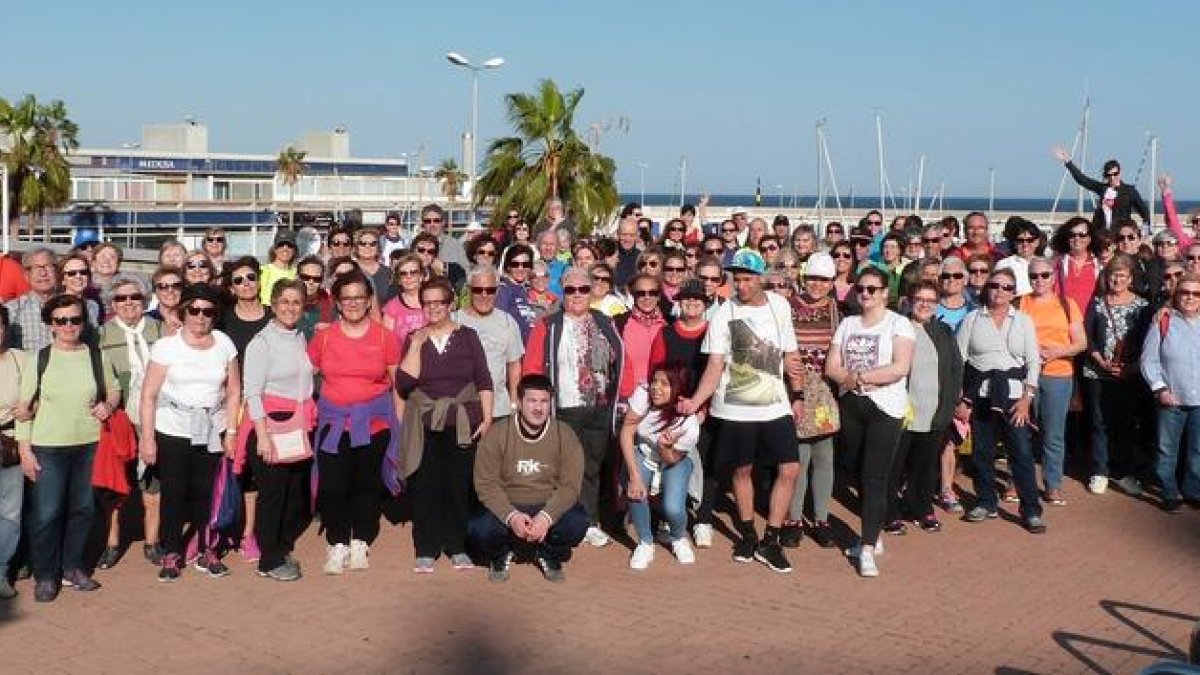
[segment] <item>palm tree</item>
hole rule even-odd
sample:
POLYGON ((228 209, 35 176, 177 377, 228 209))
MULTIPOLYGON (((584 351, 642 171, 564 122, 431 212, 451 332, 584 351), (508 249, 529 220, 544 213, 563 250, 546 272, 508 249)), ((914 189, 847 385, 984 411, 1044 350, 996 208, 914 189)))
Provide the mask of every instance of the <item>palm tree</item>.
POLYGON ((457 199, 463 184, 466 180, 467 176, 464 172, 460 170, 454 159, 450 158, 446 158, 439 165, 435 171, 434 176, 437 180, 441 181, 443 193, 449 202, 453 202, 457 199))
POLYGON ((575 131, 572 125, 576 109, 584 93, 580 88, 563 94, 553 80, 540 81, 538 88, 533 94, 515 93, 506 95, 507 118, 517 132, 515 136, 497 139, 490 144, 483 165, 483 172, 474 191, 474 203, 477 208, 486 200, 494 198, 497 214, 513 208, 540 221, 546 202, 552 198, 561 199, 584 233, 611 217, 620 202, 615 182, 616 165, 612 159, 594 152, 575 131))
MULTIPOLYGON (((16 204, 18 213, 32 214, 35 220, 45 223, 48 238, 48 221, 44 220, 44 212, 67 205, 71 196, 70 167, 65 156, 78 147, 78 126, 68 118, 65 104, 59 99, 40 105, 33 95, 27 95, 14 105, 0 97, 0 160, 6 163, 9 172, 12 203, 16 204)), ((35 223, 30 223, 30 232, 34 231, 35 223)))
POLYGON ((281 151, 277 159, 277 171, 283 183, 289 190, 289 230, 294 230, 294 197, 296 184, 300 181, 305 169, 304 162, 307 152, 299 150, 290 145, 281 151))

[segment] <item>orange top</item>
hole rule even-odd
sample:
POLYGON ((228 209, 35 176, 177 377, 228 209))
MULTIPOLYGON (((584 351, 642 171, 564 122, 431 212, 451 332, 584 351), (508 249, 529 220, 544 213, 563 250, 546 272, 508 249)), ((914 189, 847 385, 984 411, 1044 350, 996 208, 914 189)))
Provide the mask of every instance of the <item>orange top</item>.
MULTIPOLYGON (((1031 317, 1036 329, 1038 346, 1043 347, 1066 347, 1071 344, 1070 331, 1070 323, 1082 323, 1082 316, 1077 304, 1072 298, 1061 298, 1053 293, 1038 297, 1028 295, 1021 298, 1019 309, 1031 317), (1064 302, 1070 316, 1064 313, 1064 302)), ((1046 376, 1059 377, 1071 377, 1074 373, 1072 358, 1060 358, 1043 363, 1042 374, 1046 376)))

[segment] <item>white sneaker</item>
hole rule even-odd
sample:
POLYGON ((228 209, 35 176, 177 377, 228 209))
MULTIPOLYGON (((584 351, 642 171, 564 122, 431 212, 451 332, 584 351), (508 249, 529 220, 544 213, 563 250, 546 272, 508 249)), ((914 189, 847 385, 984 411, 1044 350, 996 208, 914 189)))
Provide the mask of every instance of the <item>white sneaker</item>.
POLYGON ((1088 491, 1095 495, 1103 494, 1106 492, 1108 484, 1108 479, 1106 476, 1094 475, 1089 479, 1088 486, 1088 491))
POLYGON ((686 537, 682 537, 676 540, 671 543, 672 551, 680 565, 690 565, 695 563, 695 554, 691 546, 686 537))
POLYGON ((713 527, 709 524, 696 524, 693 530, 693 539, 697 548, 710 548, 713 544, 713 527))
POLYGON ((601 529, 597 526, 590 526, 587 531, 584 538, 587 543, 594 547, 603 547, 611 543, 611 538, 601 529))
POLYGON ((341 543, 327 547, 327 559, 323 567, 323 573, 330 575, 340 575, 348 563, 350 554, 349 550, 347 546, 341 543))
POLYGON ((369 562, 368 558, 369 552, 369 545, 365 542, 361 540, 352 540, 349 549, 349 560, 348 565, 350 570, 364 570, 369 568, 369 562))
POLYGON ((1131 496, 1141 496, 1143 493, 1143 489, 1139 480, 1135 476, 1129 475, 1117 481, 1117 485, 1125 492, 1131 496))
POLYGON ((873 550, 874 555, 880 555, 884 554, 884 540, 881 536, 874 545, 873 550))
POLYGON ((634 570, 646 570, 655 557, 655 547, 653 544, 639 543, 631 556, 629 563, 630 568, 634 570))
POLYGON ((858 559, 859 564, 858 569, 860 576, 872 578, 879 576, 879 570, 875 562, 874 555, 868 548, 860 551, 858 559))

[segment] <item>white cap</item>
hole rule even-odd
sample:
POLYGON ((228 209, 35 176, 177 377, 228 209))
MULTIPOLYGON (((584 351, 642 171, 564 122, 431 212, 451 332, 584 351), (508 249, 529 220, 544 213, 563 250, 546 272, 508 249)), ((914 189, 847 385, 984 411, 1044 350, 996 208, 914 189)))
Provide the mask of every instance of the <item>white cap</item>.
POLYGON ((823 277, 833 279, 836 275, 836 270, 834 262, 829 253, 822 251, 811 253, 804 266, 804 272, 805 276, 823 277))
POLYGON ((730 218, 739 214, 747 214, 748 216, 748 211, 746 207, 736 206, 731 209, 730 214, 730 218))

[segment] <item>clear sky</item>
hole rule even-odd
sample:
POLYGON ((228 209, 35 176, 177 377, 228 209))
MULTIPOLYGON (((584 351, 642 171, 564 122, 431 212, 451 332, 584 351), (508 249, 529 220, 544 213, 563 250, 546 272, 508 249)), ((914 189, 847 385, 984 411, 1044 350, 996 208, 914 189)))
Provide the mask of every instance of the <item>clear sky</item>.
POLYGON ((576 127, 623 115, 631 122, 628 131, 607 133, 600 149, 617 160, 622 191, 637 192, 644 162, 648 192, 677 189, 679 156, 688 156, 688 192, 751 192, 759 175, 766 192, 815 193, 815 121, 823 116, 839 185, 860 195, 878 193, 874 114, 883 116, 887 169, 897 193, 916 177, 917 156, 926 154, 925 195, 944 182, 947 196, 985 196, 990 166, 995 168, 998 197, 1053 196, 1062 172, 1049 154, 1056 141, 1071 147, 1088 90, 1093 104, 1088 172, 1097 175, 1102 158, 1118 157, 1131 178, 1143 156, 1148 130, 1160 138, 1159 168, 1174 174, 1180 197, 1200 197, 1200 59, 1196 52, 1200 2, 1064 2, 752 2, 616 0, 600 3, 529 1, 410 2, 394 0, 189 3, 115 0, 111 2, 6 0, 0 95, 12 99, 26 93, 65 100, 87 147, 110 147, 139 139, 142 123, 177 121, 190 114, 209 125, 212 151, 274 153, 304 131, 349 126, 354 155, 392 157, 426 147, 427 163, 462 154, 458 138, 469 121, 470 75, 445 61, 446 51, 460 51, 477 62, 501 55, 508 65, 480 77, 480 132, 483 141, 506 134, 502 94, 532 88, 541 77, 586 90, 576 127))

